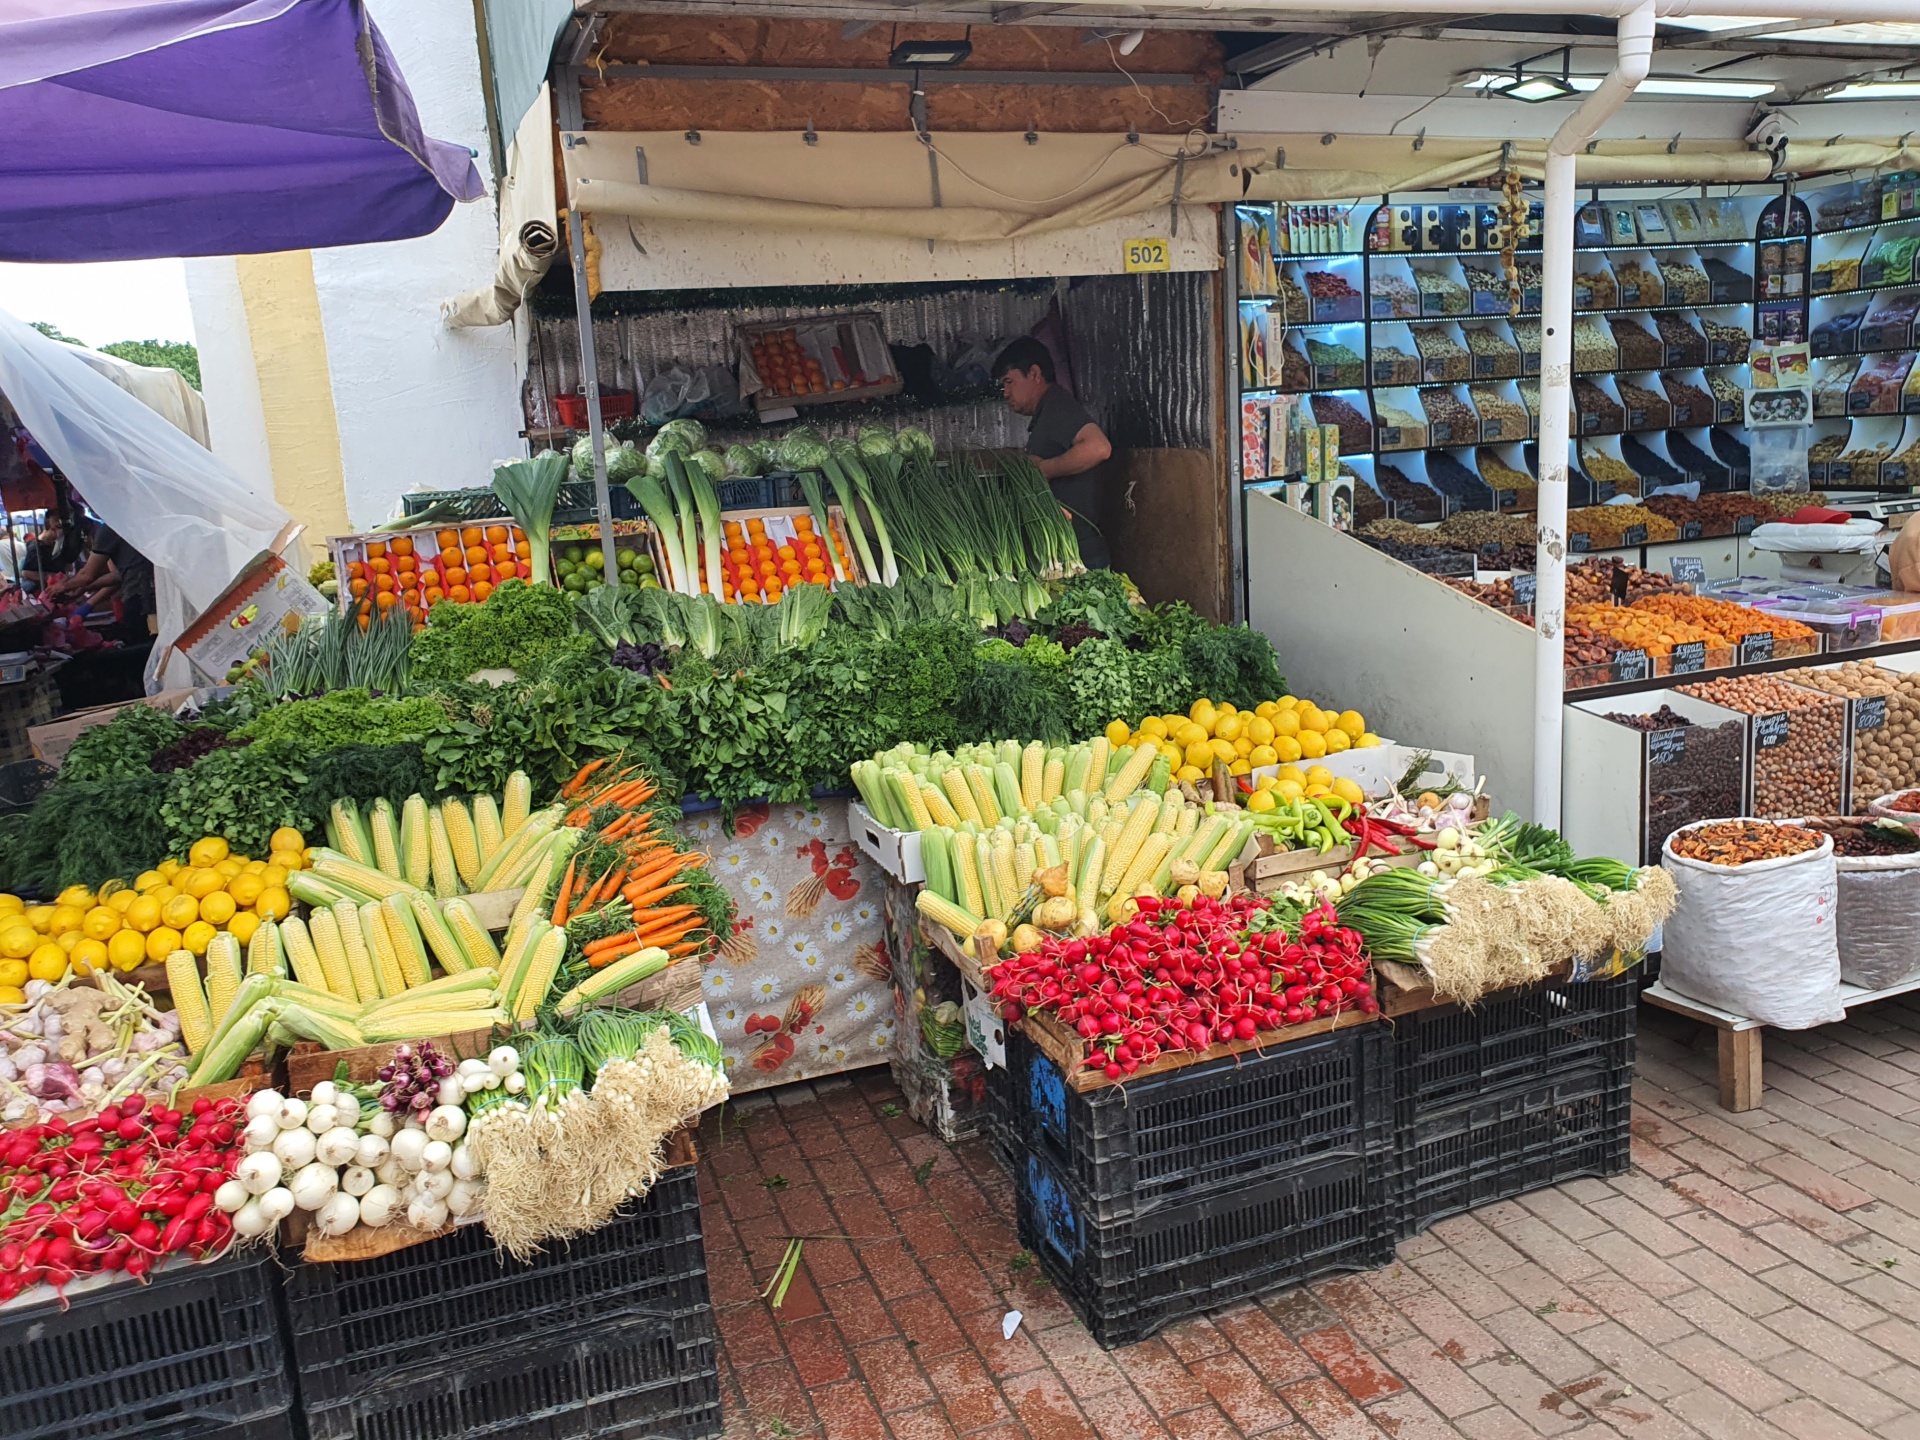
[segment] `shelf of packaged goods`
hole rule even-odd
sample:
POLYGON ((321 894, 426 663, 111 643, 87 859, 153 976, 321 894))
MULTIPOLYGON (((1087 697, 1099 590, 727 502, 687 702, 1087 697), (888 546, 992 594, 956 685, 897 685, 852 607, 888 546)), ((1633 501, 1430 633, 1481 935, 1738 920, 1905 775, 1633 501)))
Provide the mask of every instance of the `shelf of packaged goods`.
MULTIPOLYGON (((1816 228, 1811 238, 1817 240, 1875 230, 1886 227, 1920 223, 1920 212, 1907 216, 1876 219, 1830 229, 1816 228)), ((1802 237, 1779 237, 1784 238, 1806 238, 1802 237)))

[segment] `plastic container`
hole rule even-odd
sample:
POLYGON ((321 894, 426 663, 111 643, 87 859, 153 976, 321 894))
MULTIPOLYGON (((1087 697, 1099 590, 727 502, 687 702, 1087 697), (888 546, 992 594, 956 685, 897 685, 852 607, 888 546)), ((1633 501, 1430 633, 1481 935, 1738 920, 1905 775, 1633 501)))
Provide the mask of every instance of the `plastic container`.
POLYGON ((1102 1225, 1086 1213, 1048 1160, 1029 1151, 1023 1162, 1028 1178, 1017 1186, 1019 1237, 1100 1344, 1109 1348, 1145 1338, 1175 1320, 1338 1271, 1376 1267, 1392 1260, 1391 1217, 1381 1156, 1304 1162, 1276 1174, 1184 1204, 1166 1206, 1141 1218, 1102 1225))
POLYGON ((1100 1224, 1148 1214, 1320 1158, 1361 1155, 1386 1143, 1391 1119, 1391 1032, 1386 1024, 1372 1022, 1086 1092, 1072 1090, 1059 1068, 1017 1029, 1008 1030, 1007 1069, 989 1072, 989 1090, 999 1092, 1007 1130, 1024 1149, 1045 1158, 1052 1176, 1073 1194, 1077 1212, 1100 1224))
POLYGON ((251 1258, 165 1267, 145 1286, 125 1278, 70 1290, 68 1303, 12 1304, 0 1310, 0 1434, 11 1440, 111 1440, 248 1440, 291 1433, 292 1388, 275 1293, 275 1262, 263 1252, 251 1258))
MULTIPOLYGON (((579 430, 586 429, 589 423, 587 397, 583 392, 553 396, 553 403, 560 422, 571 429, 579 430)), ((634 391, 604 388, 599 392, 603 422, 629 418, 635 413, 635 396, 634 391)))
POLYGON ((535 1321, 521 1329, 525 1344, 505 1345, 418 1372, 414 1377, 354 1391, 323 1407, 307 1401, 308 1440, 538 1440, 694 1440, 720 1434, 722 1427, 715 1332, 710 1311, 696 1318, 641 1315, 583 1321, 573 1330, 549 1328, 535 1321))
POLYGON ((1421 1115, 1401 1127, 1391 1169, 1389 1199, 1394 1237, 1399 1240, 1420 1233, 1436 1220, 1581 1176, 1605 1176, 1623 1173, 1630 1167, 1631 1054, 1618 1068, 1599 1062, 1508 1087, 1421 1115))
POLYGON ((526 1265, 501 1260, 483 1226, 466 1225, 438 1239, 369 1260, 335 1264, 293 1264, 285 1283, 291 1355, 307 1408, 340 1404, 375 1384, 402 1384, 408 1377, 511 1358, 578 1330, 588 1330, 634 1315, 711 1316, 695 1168, 666 1170, 645 1199, 609 1224, 548 1251, 526 1265))
POLYGON ((1870 647, 1881 643, 1883 630, 1882 611, 1875 607, 1839 600, 1819 600, 1800 602, 1782 600, 1777 602, 1762 602, 1759 607, 1781 618, 1796 621, 1813 629, 1822 636, 1824 651, 1833 652, 1870 647))
POLYGON ((1856 603, 1877 608, 1881 611, 1881 636, 1883 644, 1920 637, 1920 594, 1891 590, 1871 592, 1854 597, 1856 603))
POLYGON ((1394 1020, 1396 1128, 1403 1128, 1427 1114, 1499 1091, 1539 1084, 1580 1066, 1599 1064, 1610 1070, 1630 1069, 1634 1054, 1639 976, 1631 972, 1614 980, 1552 981, 1493 993, 1471 1009, 1452 1004, 1401 1015, 1394 1020))

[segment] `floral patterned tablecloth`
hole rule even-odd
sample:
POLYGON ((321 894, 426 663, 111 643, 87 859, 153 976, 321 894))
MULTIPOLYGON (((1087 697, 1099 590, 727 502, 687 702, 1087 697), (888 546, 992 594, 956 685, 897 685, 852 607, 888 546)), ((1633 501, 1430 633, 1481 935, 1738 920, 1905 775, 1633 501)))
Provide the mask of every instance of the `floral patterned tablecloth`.
POLYGON ((844 800, 827 800, 811 811, 795 804, 741 808, 729 836, 717 810, 687 815, 677 827, 683 836, 713 858, 712 872, 737 902, 734 932, 704 969, 704 995, 723 1047, 734 1094, 889 1061, 898 1031, 885 914, 885 876, 853 843, 844 800))

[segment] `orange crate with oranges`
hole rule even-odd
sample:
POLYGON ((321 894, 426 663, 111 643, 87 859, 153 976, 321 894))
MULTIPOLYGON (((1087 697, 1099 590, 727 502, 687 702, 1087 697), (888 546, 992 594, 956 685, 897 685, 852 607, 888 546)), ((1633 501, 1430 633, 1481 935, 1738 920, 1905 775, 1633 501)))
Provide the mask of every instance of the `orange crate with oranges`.
POLYGON ((758 323, 736 327, 742 395, 751 395, 757 408, 763 412, 792 406, 877 398, 897 393, 903 388, 877 312, 856 312, 844 315, 789 322, 758 323))
MULTIPOLYGON (((833 553, 840 557, 842 570, 853 583, 864 583, 848 539, 839 506, 828 507, 829 538, 820 537, 810 510, 758 509, 723 511, 722 598, 724 602, 776 603, 790 586, 803 583, 834 584, 833 553)), ((711 589, 710 578, 702 575, 703 588, 711 589)))
POLYGON ((484 601, 501 580, 527 577, 529 546, 525 533, 507 517, 401 531, 334 537, 330 539, 342 611, 371 614, 402 606, 416 627, 424 624, 427 613, 438 600, 484 601))

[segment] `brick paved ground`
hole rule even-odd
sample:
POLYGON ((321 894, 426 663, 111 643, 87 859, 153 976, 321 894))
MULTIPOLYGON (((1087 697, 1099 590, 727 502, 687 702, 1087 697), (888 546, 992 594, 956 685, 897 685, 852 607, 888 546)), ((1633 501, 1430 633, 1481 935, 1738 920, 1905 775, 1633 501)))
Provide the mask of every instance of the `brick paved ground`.
POLYGON ((728 1440, 808 1434, 832 1440, 1059 1440, 1183 1440, 1587 1436, 1920 1440, 1920 1007, 1894 1001, 1807 1036, 1768 1033, 1766 1110, 1732 1117, 1716 1107, 1712 1039, 1678 1019, 1643 1009, 1631 1173, 1612 1181, 1581 1180, 1437 1224, 1379 1272, 1332 1279, 1169 1328, 1154 1340, 1103 1353, 1018 1250, 1009 1184, 981 1142, 949 1148, 897 1113, 898 1095, 883 1069, 831 1088, 795 1087, 705 1128, 702 1179, 713 1295, 720 1316, 728 1440), (851 1237, 807 1241, 803 1269, 777 1316, 756 1293, 793 1235, 851 1237), (1012 1340, 1000 1338, 1008 1308, 1026 1316, 1012 1340))

